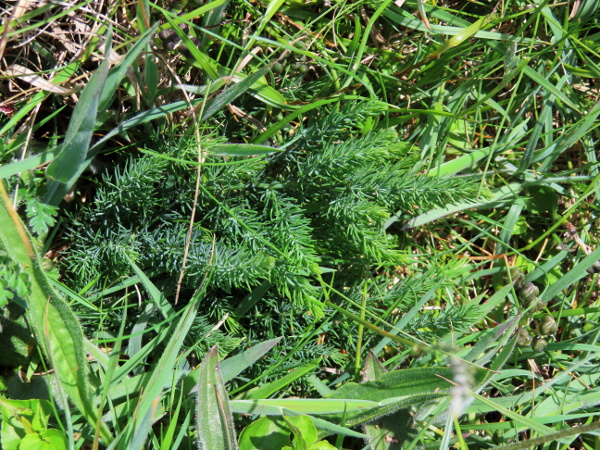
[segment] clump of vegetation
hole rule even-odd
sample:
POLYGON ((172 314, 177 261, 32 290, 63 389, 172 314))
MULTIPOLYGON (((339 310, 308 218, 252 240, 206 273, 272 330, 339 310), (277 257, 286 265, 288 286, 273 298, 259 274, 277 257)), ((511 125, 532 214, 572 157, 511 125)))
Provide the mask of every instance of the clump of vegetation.
POLYGON ((598 405, 598 212, 594 202, 598 188, 597 1, 532 5, 516 0, 500 4, 401 2, 215 2, 198 5, 192 2, 89 3, 5 6, 0 52, 4 56, 0 132, 0 342, 6 350, 0 360, 1 446, 148 448, 315 448, 520 448, 538 445, 594 448, 598 405))
MULTIPOLYGON (((184 142, 167 142, 159 152, 130 157, 122 165, 103 175, 91 202, 77 209, 70 218, 69 249, 63 261, 76 286, 81 290, 92 278, 111 282, 132 274, 130 259, 167 285, 167 292, 173 292, 185 259, 184 289, 192 293, 210 266, 213 276, 208 294, 216 300, 235 291, 239 297, 266 281, 280 297, 321 316, 319 279, 324 271, 335 274, 337 288, 352 286, 379 270, 391 270, 410 259, 400 250, 398 239, 386 231, 386 223, 399 212, 406 218, 415 207, 429 208, 476 197, 478 186, 476 178, 461 177, 440 179, 419 174, 420 156, 392 130, 370 132, 361 137, 351 136, 361 123, 356 121, 353 129, 338 130, 338 124, 330 120, 329 128, 321 123, 312 124, 294 144, 273 150, 270 158, 230 158, 219 156, 219 140, 206 140, 200 145, 206 153, 200 194, 194 204, 194 171, 173 161, 192 160, 196 147, 184 142), (190 213, 196 207, 188 253, 184 258, 190 213)), ((334 115, 343 124, 345 117, 364 117, 365 106, 348 108, 334 115)))

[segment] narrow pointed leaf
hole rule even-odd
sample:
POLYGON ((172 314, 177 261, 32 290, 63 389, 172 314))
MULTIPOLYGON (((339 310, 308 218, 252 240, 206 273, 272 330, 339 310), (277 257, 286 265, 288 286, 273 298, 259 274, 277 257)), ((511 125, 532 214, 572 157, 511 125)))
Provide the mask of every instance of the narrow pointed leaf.
MULTIPOLYGON (((206 276, 201 285, 194 294, 178 322, 164 331, 171 337, 165 346, 164 353, 156 365, 151 377, 145 385, 143 392, 139 399, 135 414, 135 419, 130 422, 122 437, 123 446, 128 440, 134 433, 138 439, 142 438, 137 430, 150 410, 152 424, 158 418, 160 409, 160 402, 164 389, 178 372, 175 370, 180 354, 181 347, 192 325, 198 310, 198 304, 203 297, 209 272, 206 276)), ((147 432, 143 438, 147 440, 147 432)), ((142 353, 140 350, 136 356, 142 353)))
MULTIPOLYGON (((220 371, 224 382, 228 382, 234 378, 257 361, 275 346, 282 338, 275 338, 255 345, 240 354, 228 358, 220 363, 220 371)), ((201 366, 192 371, 186 378, 184 382, 184 392, 189 393, 197 390, 201 370, 201 366)))
POLYGON ((226 382, 232 379, 244 370, 252 365, 274 347, 283 338, 279 337, 255 345, 242 353, 226 359, 221 363, 220 368, 223 379, 226 382))
POLYGON ((225 156, 247 156, 268 155, 280 152, 283 150, 276 148, 262 145, 244 144, 220 144, 213 147, 209 150, 210 154, 225 156))
POLYGON ((60 153, 47 169, 47 176, 52 178, 53 182, 67 183, 76 172, 77 174, 85 160, 95 126, 99 100, 103 91, 108 71, 108 60, 104 60, 100 65, 83 91, 73 113, 60 153))
POLYGON ((245 78, 237 77, 235 78, 238 82, 227 88, 207 104, 206 108, 202 116, 202 120, 205 120, 211 117, 228 104, 247 91, 269 70, 269 66, 264 66, 245 78))
POLYGON ((281 390, 294 381, 298 379, 307 373, 316 369, 319 366, 320 358, 310 363, 295 369, 288 374, 251 392, 246 398, 251 399, 267 398, 281 390))
POLYGON ((147 46, 157 29, 159 24, 156 23, 144 33, 127 53, 121 62, 110 70, 107 76, 105 86, 100 95, 98 111, 103 111, 107 109, 114 95, 127 71, 137 59, 141 52, 145 50, 147 46))
POLYGON ((470 38, 478 32, 482 30, 490 21, 491 17, 484 16, 455 35, 436 51, 429 55, 429 58, 436 58, 440 57, 443 53, 461 44, 465 41, 470 38))

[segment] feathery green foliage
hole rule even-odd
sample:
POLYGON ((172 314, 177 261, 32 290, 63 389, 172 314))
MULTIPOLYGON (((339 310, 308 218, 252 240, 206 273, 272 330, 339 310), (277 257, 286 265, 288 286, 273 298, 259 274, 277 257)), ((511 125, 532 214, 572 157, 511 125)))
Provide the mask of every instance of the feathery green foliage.
MULTIPOLYGON (((336 272, 336 286, 352 287, 352 277, 367 275, 377 269, 390 269, 408 259, 397 248, 397 241, 383 226, 396 211, 404 211, 407 218, 416 204, 426 208, 474 197, 479 189, 475 178, 438 179, 413 172, 419 156, 391 130, 367 133, 362 137, 352 137, 359 131, 356 126, 341 131, 337 122, 311 125, 274 157, 235 161, 211 155, 212 140, 201 143, 207 154, 202 172, 202 191, 199 197, 195 222, 185 266, 184 291, 193 290, 200 276, 208 270, 214 236, 215 242, 211 265, 215 275, 207 297, 221 299, 235 291, 239 297, 267 280, 278 296, 321 316, 320 288, 316 280, 323 270, 336 272), (317 131, 323 141, 317 142, 311 137, 317 131)), ((103 175, 92 203, 73 213, 70 235, 71 247, 64 260, 69 273, 81 288, 91 279, 114 280, 130 273, 127 256, 172 288, 182 266, 186 237, 186 222, 192 207, 194 181, 189 169, 174 166, 167 158, 190 158, 194 147, 184 141, 164 143, 160 152, 130 157, 112 173, 103 175)), ((369 110, 367 106, 345 108, 348 115, 369 110)), ((349 122, 339 113, 340 123, 349 122)))

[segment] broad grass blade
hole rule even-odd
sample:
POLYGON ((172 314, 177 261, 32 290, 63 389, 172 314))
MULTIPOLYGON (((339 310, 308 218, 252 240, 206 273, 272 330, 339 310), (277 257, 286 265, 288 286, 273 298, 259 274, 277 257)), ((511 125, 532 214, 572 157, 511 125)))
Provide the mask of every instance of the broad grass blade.
POLYGON ((33 169, 37 167, 53 160, 61 151, 60 147, 55 147, 44 152, 6 165, 0 166, 0 178, 7 178, 22 172, 33 169))
MULTIPOLYGON (((333 393, 329 398, 360 399, 380 402, 389 398, 415 395, 427 393, 448 391, 452 385, 449 380, 454 379, 454 373, 451 368, 422 368, 398 370, 386 373, 380 376, 376 382, 368 382, 360 384, 351 382, 344 385, 333 393)), ((476 378, 484 379, 488 371, 478 368, 476 378)))
MULTIPOLYGON (((88 368, 84 349, 83 332, 75 316, 69 308, 53 290, 36 254, 32 240, 16 212, 12 207, 4 184, 0 183, 0 241, 14 262, 18 264, 29 279, 31 291, 27 299, 28 304, 26 314, 44 354, 50 359, 58 381, 61 387, 94 430, 98 421, 98 413, 93 404, 91 388, 87 375, 88 368)), ((101 425, 100 433, 103 439, 110 440, 110 433, 106 425, 101 425)))
MULTIPOLYGON (((108 71, 108 60, 104 60, 100 65, 83 91, 73 113, 64 142, 61 147, 61 152, 49 166, 46 173, 48 177, 52 178, 50 185, 57 182, 66 183, 71 179, 73 175, 79 173, 85 160, 95 125, 98 108, 98 103, 103 91, 108 71)), ((50 204, 58 204, 61 198, 50 197, 50 204)))
MULTIPOLYGON (((393 439, 389 439, 401 433, 408 428, 406 422, 406 415, 410 421, 413 418, 406 414, 401 410, 396 413, 382 418, 372 423, 364 423, 364 433, 371 437, 368 447, 372 450, 386 450, 391 448, 393 439)), ((375 381, 386 373, 385 367, 379 362, 374 353, 370 352, 365 361, 362 382, 375 381)))
MULTIPOLYGON (((91 161, 91 157, 95 155, 109 139, 120 133, 122 133, 137 126, 163 117, 186 108, 190 108, 190 104, 185 101, 178 101, 170 104, 159 106, 143 112, 123 122, 116 128, 107 133, 104 137, 96 142, 90 149, 88 156, 88 161, 91 161)), ((194 106, 204 100, 202 98, 191 102, 192 106, 194 106)))
POLYGON ((378 402, 366 400, 346 399, 260 399, 258 400, 231 400, 230 405, 233 412, 247 414, 276 415, 283 415, 291 411, 297 414, 339 414, 369 410, 379 406, 378 402))
POLYGON ((440 57, 443 53, 461 44, 468 39, 487 26, 490 21, 490 17, 484 16, 455 35, 436 51, 429 55, 430 58, 436 58, 440 57))
POLYGON ((477 150, 442 164, 438 167, 433 168, 428 172, 426 176, 429 177, 435 176, 441 178, 455 175, 466 169, 473 167, 477 162, 484 158, 488 157, 492 150, 490 147, 485 149, 477 150))
POLYGON ((199 437, 199 448, 206 450, 218 449, 229 450, 238 448, 234 425, 226 389, 218 367, 218 349, 215 345, 208 353, 202 362, 200 379, 198 385, 197 410, 197 429, 199 437))
POLYGON ((319 365, 320 359, 295 369, 290 373, 270 383, 266 384, 251 392, 246 398, 251 399, 267 398, 279 391, 294 381, 306 374, 316 369, 319 365))

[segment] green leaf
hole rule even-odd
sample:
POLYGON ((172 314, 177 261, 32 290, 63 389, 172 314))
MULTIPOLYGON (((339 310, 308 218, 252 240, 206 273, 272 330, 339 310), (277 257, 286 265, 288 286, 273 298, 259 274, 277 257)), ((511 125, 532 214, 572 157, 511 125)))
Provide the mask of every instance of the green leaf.
POLYGON ((192 55, 195 61, 188 60, 186 61, 201 69, 214 81, 219 77, 218 66, 217 62, 199 49, 197 45, 194 44, 186 32, 183 31, 179 26, 179 24, 184 23, 180 18, 167 11, 163 10, 165 18, 169 23, 172 29, 192 55))
MULTIPOLYGON (((41 267, 39 258, 34 249, 32 240, 12 206, 4 185, 0 181, 0 241, 10 252, 9 256, 27 273, 31 282, 31 293, 28 299, 27 315, 36 337, 46 355, 50 360, 60 385, 92 427, 97 427, 97 412, 93 405, 91 388, 87 375, 87 360, 85 356, 82 330, 75 316, 64 301, 53 290, 45 272, 41 267)), ((100 433, 104 439, 110 439, 110 433, 104 424, 100 433)))
POLYGON ((499 450, 514 450, 537 447, 538 448, 544 444, 559 442, 569 442, 573 442, 573 438, 567 439, 563 439, 570 436, 578 436, 585 433, 593 433, 597 435, 597 430, 600 429, 600 421, 595 421, 590 423, 573 427, 568 427, 560 431, 543 435, 539 437, 519 442, 498 447, 495 447, 499 450))
POLYGON ((434 52, 429 55, 429 58, 439 58, 442 54, 451 49, 458 46, 468 39, 475 35, 479 32, 485 27, 489 24, 491 18, 487 16, 483 16, 478 20, 467 27, 461 30, 457 33, 443 45, 438 49, 434 52))
POLYGON ((33 232, 39 235, 47 233, 50 227, 54 226, 57 218, 53 217, 57 214, 57 207, 43 203, 40 203, 36 198, 28 198, 27 203, 26 214, 29 220, 29 224, 33 232))
POLYGON ((2 418, 1 439, 3 449, 8 450, 16 450, 28 433, 34 433, 47 431, 48 419, 53 412, 53 408, 49 401, 41 399, 19 400, 0 398, 0 410, 2 418))
MULTIPOLYGON (((364 432, 371 437, 370 443, 370 450, 387 450, 391 447, 391 442, 399 436, 407 427, 407 420, 413 420, 407 414, 403 414, 404 411, 401 410, 393 414, 381 418, 376 421, 364 424, 364 432)), ((374 353, 370 352, 365 361, 365 367, 363 373, 363 382, 371 381, 375 381, 380 378, 387 372, 385 368, 377 359, 374 353)))
MULTIPOLYGON (((481 200, 476 200, 472 202, 460 202, 444 207, 432 209, 408 221, 403 227, 403 229, 415 228, 444 217, 453 213, 472 208, 491 208, 495 206, 500 202, 510 201, 516 196, 521 189, 521 183, 511 183, 499 188, 493 189, 489 197, 481 200)), ((392 217, 385 225, 387 227, 397 219, 392 217)))
POLYGON ((281 421, 265 416, 264 416, 244 428, 240 434, 239 443, 240 450, 258 450, 268 448, 279 449, 291 444, 290 431, 282 425, 281 421))
POLYGON ((223 91, 207 104, 201 119, 205 120, 211 117, 242 94, 246 92, 269 70, 269 66, 264 66, 248 76, 235 75, 231 80, 236 82, 234 84, 223 91))
POLYGON ((442 164, 438 167, 431 169, 426 176, 430 177, 434 176, 439 178, 456 175, 457 174, 464 170, 474 166, 479 160, 489 156, 491 149, 485 149, 481 150, 477 150, 442 164))
MULTIPOLYGON (((121 123, 120 125, 109 132, 101 139, 96 142, 90 149, 88 156, 88 161, 91 161, 91 157, 108 141, 114 136, 137 126, 163 117, 191 106, 185 101, 178 101, 172 103, 160 106, 141 113, 121 123)), ((198 99, 191 102, 192 107, 197 105, 203 101, 203 99, 198 99)))
MULTIPOLYGON (((257 361, 275 346, 282 338, 275 338, 255 345, 242 353, 228 358, 220 363, 220 369, 222 376, 224 382, 228 382, 234 378, 257 361)), ((198 384, 200 375, 201 366, 193 370, 186 378, 184 382, 184 392, 189 392, 198 384)))
POLYGON ((95 126, 99 99, 103 92, 108 70, 108 60, 104 60, 94 73, 82 93, 72 115, 64 142, 61 146, 61 152, 49 166, 46 175, 54 180, 49 183, 49 192, 46 203, 57 205, 61 198, 52 195, 53 191, 52 186, 57 182, 65 184, 83 169, 80 165, 84 163, 95 126))
POLYGON ((283 150, 267 146, 248 144, 219 144, 210 148, 208 153, 221 156, 247 156, 268 155, 280 152, 283 150))
POLYGON ((557 87, 551 83, 534 69, 529 66, 524 66, 524 73, 533 81, 538 85, 543 86, 544 89, 553 95, 562 102, 564 103, 574 110, 579 112, 579 108, 561 91, 557 87))
MULTIPOLYGON (((170 340, 166 343, 162 356, 156 364, 148 381, 143 384, 144 389, 138 401, 135 412, 134 419, 129 422, 127 427, 120 437, 119 445, 129 447, 134 436, 138 446, 142 445, 151 429, 147 424, 153 424, 160 415, 159 403, 165 387, 171 384, 174 376, 179 377, 178 372, 175 368, 180 354, 181 347, 192 325, 198 310, 198 304, 202 298, 206 287, 206 281, 210 276, 210 271, 205 277, 188 304, 182 312, 179 321, 167 328, 163 327, 156 338, 156 346, 158 342, 162 342, 165 335, 170 336, 170 340), (137 429, 144 426, 145 435, 141 435, 137 429)), ((143 349, 135 355, 138 359, 143 353, 143 349)))
POLYGON ((589 275, 586 270, 591 267, 600 259, 600 247, 596 249, 589 255, 584 258, 570 270, 541 294, 539 298, 545 303, 549 302, 551 300, 556 296, 564 289, 575 284, 579 280, 589 275))
POLYGON ((294 436, 293 444, 295 448, 298 448, 298 443, 302 442, 304 446, 316 443, 318 436, 317 430, 313 422, 309 416, 305 415, 301 415, 299 416, 283 416, 283 419, 290 429, 294 436))
POLYGON ((378 380, 387 372, 384 366, 382 365, 373 352, 369 352, 365 360, 365 364, 363 376, 363 382, 374 381, 378 380))
POLYGON ((377 380, 359 384, 354 382, 346 383, 327 398, 363 399, 378 402, 393 397, 399 397, 437 391, 441 392, 450 390, 451 384, 448 380, 453 380, 454 374, 450 368, 420 368, 416 369, 410 369, 398 370, 382 374, 377 380))
POLYGON ((51 161, 60 153, 61 149, 60 147, 55 147, 37 155, 33 155, 24 159, 8 164, 0 166, 0 178, 7 178, 22 172, 36 168, 51 161))
POLYGON ((18 449, 21 450, 65 450, 69 448, 67 439, 63 433, 56 429, 50 429, 40 433, 33 433, 26 435, 20 443, 18 449))
POLYGON ((218 449, 228 450, 238 448, 233 420, 230 408, 228 395, 218 367, 218 349, 216 345, 207 354, 202 363, 200 380, 198 386, 197 409, 197 425, 200 448, 205 450, 218 449))
POLYGON ((274 347, 282 339, 281 337, 259 343, 240 354, 228 358, 221 362, 220 367, 221 373, 224 381, 227 382, 231 380, 258 360, 274 347))
POLYGON ((338 102, 344 99, 344 97, 340 98, 336 97, 331 99, 322 99, 300 107, 259 135, 254 141, 257 144, 263 143, 276 133, 280 131, 291 123, 295 119, 300 116, 303 116, 312 110, 322 108, 328 104, 338 102))
POLYGON ((320 358, 310 363, 295 369, 286 375, 270 383, 265 384, 256 390, 250 392, 246 398, 251 399, 267 398, 309 372, 314 370, 319 366, 320 358))
POLYGON ((124 255, 132 268, 146 289, 151 298, 165 319, 171 317, 176 313, 172 306, 149 278, 135 263, 130 257, 130 256, 125 253, 124 255))
POLYGON ((551 434, 555 431, 553 429, 534 420, 514 412, 502 406, 493 400, 472 392, 474 397, 483 403, 490 406, 500 413, 513 420, 518 426, 533 430, 543 435, 551 434))
MULTIPOLYGON (((450 391, 455 374, 452 368, 444 367, 442 368, 422 368, 398 370, 382 374, 377 380, 359 384, 350 382, 344 385, 327 398, 332 399, 336 398, 369 400, 378 403, 378 407, 370 411, 357 414, 348 414, 346 424, 354 424, 386 416, 410 405, 422 403, 450 391)), ((480 384, 489 376, 490 372, 484 369, 473 367, 474 385, 480 384)))
MULTIPOLYGON (((248 400, 231 400, 230 404, 233 412, 245 414, 278 415, 298 415, 302 414, 321 415, 331 415, 335 420, 344 421, 345 426, 352 426, 377 419, 413 405, 422 405, 427 402, 448 396, 446 392, 413 395, 405 397, 391 397, 379 402, 367 400, 351 399, 274 399, 248 400)), ((324 428, 317 421, 318 428, 324 428)))
POLYGON ((530 197, 526 202, 526 206, 528 211, 537 216, 553 217, 557 212, 559 200, 559 197, 555 190, 548 186, 542 185, 532 185, 527 187, 527 191, 530 197))
MULTIPOLYGON (((159 24, 156 23, 142 35, 138 39, 134 46, 129 50, 121 62, 110 70, 106 78, 105 86, 100 95, 98 107, 98 111, 105 111, 109 107, 113 97, 127 71, 136 61, 141 52, 147 49, 148 44, 158 28, 159 24)), ((152 59, 148 56, 147 60, 152 59)))
POLYGON ((363 411, 378 407, 380 403, 367 400, 345 399, 260 399, 258 400, 231 400, 230 405, 233 412, 245 414, 278 415, 285 415, 287 411, 291 411, 301 414, 341 414, 345 412, 363 411))

